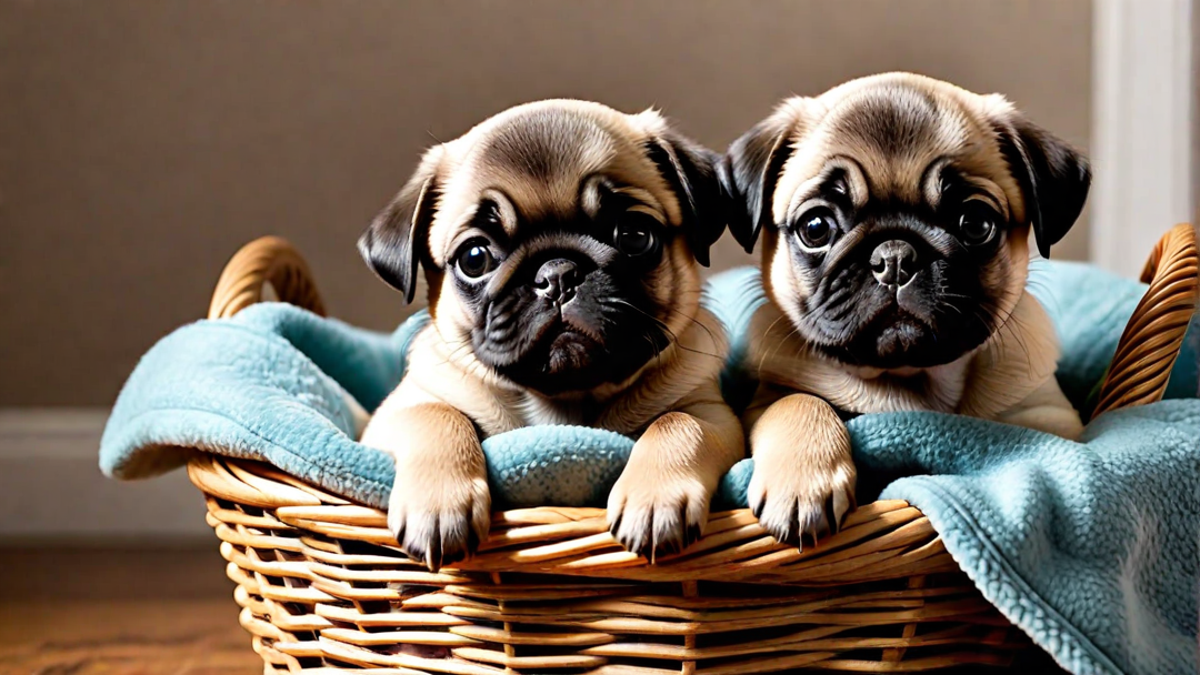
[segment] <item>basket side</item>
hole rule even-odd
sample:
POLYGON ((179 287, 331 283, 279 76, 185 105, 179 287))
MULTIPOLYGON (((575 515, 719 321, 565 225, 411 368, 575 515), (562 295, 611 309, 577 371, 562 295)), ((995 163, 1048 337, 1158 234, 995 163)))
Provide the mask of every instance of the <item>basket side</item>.
POLYGON ((407 673, 453 673, 636 672, 641 674, 770 672, 810 667, 834 670, 923 670, 963 664, 1005 664, 1028 645, 953 565, 919 512, 898 501, 865 505, 842 533, 803 554, 777 545, 745 512, 714 514, 702 550, 665 559, 652 568, 628 557, 606 532, 596 535, 591 509, 534 509, 502 513, 480 556, 460 568, 431 572, 398 550, 381 512, 345 502, 261 464, 211 456, 192 462, 188 473, 207 492, 209 513, 243 608, 242 621, 270 670, 342 672, 364 668, 392 668, 407 673), (795 583, 801 572, 810 583, 795 583), (714 567, 713 555, 727 562, 714 567))

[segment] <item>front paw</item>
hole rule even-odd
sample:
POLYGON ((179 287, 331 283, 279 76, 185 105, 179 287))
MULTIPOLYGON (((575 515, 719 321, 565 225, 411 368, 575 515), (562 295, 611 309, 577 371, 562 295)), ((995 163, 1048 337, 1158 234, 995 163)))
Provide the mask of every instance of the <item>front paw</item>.
POLYGON ((681 475, 663 476, 656 472, 632 471, 627 469, 620 477, 609 496, 607 514, 610 532, 626 549, 654 562, 657 555, 679 552, 701 537, 703 526, 707 519, 711 494, 698 477, 681 475))
POLYGON ((802 549, 804 535, 809 535, 814 544, 821 535, 836 532, 846 514, 855 506, 856 471, 848 452, 817 463, 797 461, 789 467, 779 468, 757 463, 748 488, 749 506, 763 528, 780 541, 802 549))
POLYGON ((415 480, 413 472, 398 465, 388 509, 388 525, 403 551, 410 557, 425 564, 432 571, 464 559, 473 552, 487 535, 490 524, 490 497, 485 476, 442 475, 430 480, 415 480))

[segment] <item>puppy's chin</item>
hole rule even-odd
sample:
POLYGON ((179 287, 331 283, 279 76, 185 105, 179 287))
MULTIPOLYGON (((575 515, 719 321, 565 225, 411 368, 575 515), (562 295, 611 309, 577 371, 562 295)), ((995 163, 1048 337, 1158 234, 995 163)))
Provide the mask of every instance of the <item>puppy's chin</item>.
POLYGON ((516 360, 510 363, 489 364, 502 376, 520 386, 550 397, 576 393, 585 393, 607 383, 621 382, 631 377, 663 348, 646 341, 641 344, 621 344, 610 346, 586 326, 564 319, 554 321, 542 331, 543 337, 516 360))
POLYGON ((955 361, 982 344, 986 336, 980 331, 972 331, 973 336, 963 335, 940 336, 935 327, 902 309, 892 308, 868 325, 857 331, 851 339, 841 344, 824 346, 823 351, 845 364, 889 370, 930 368, 955 361))

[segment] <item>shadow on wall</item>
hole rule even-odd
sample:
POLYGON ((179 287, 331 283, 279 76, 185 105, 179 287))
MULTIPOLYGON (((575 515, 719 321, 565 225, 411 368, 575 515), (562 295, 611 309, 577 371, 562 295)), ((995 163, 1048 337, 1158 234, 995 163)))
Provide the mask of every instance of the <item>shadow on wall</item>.
MULTIPOLYGON (((479 0, 436 3, 216 3, 97 0, 33 3, 0 0, 0 143, 0 226, 7 240, 0 248, 0 302, 8 329, 0 333, 5 375, 0 381, 0 405, 108 405, 139 355, 169 329, 201 316, 220 268, 239 245, 258 235, 275 232, 293 240, 309 259, 333 313, 353 323, 389 329, 409 310, 359 262, 353 244, 360 230, 407 177, 422 149, 511 104, 546 97, 589 97, 629 111, 656 105, 696 139, 721 149, 789 93, 816 93, 853 76, 898 69, 918 71, 982 91, 1003 91, 1040 123, 1086 149, 1090 122, 1090 0, 1043 3, 958 2, 954 0, 772 1, 749 4, 685 0, 511 4, 479 0)), ((1086 229, 1081 227, 1055 253, 1078 258, 1086 252, 1086 229)), ((750 260, 728 239, 715 254, 718 266, 750 260)))

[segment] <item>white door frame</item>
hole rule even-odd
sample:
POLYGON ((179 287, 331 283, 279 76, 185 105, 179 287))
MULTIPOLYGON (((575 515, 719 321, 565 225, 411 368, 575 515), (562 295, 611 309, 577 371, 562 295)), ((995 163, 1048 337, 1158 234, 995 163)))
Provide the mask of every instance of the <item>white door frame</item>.
POLYGON ((1192 109, 1196 102, 1193 81, 1193 0, 1093 0, 1093 132, 1092 153, 1094 176, 1091 197, 1090 257, 1095 264, 1126 276, 1136 276, 1157 239, 1175 223, 1192 220, 1194 211, 1194 177, 1192 109))

